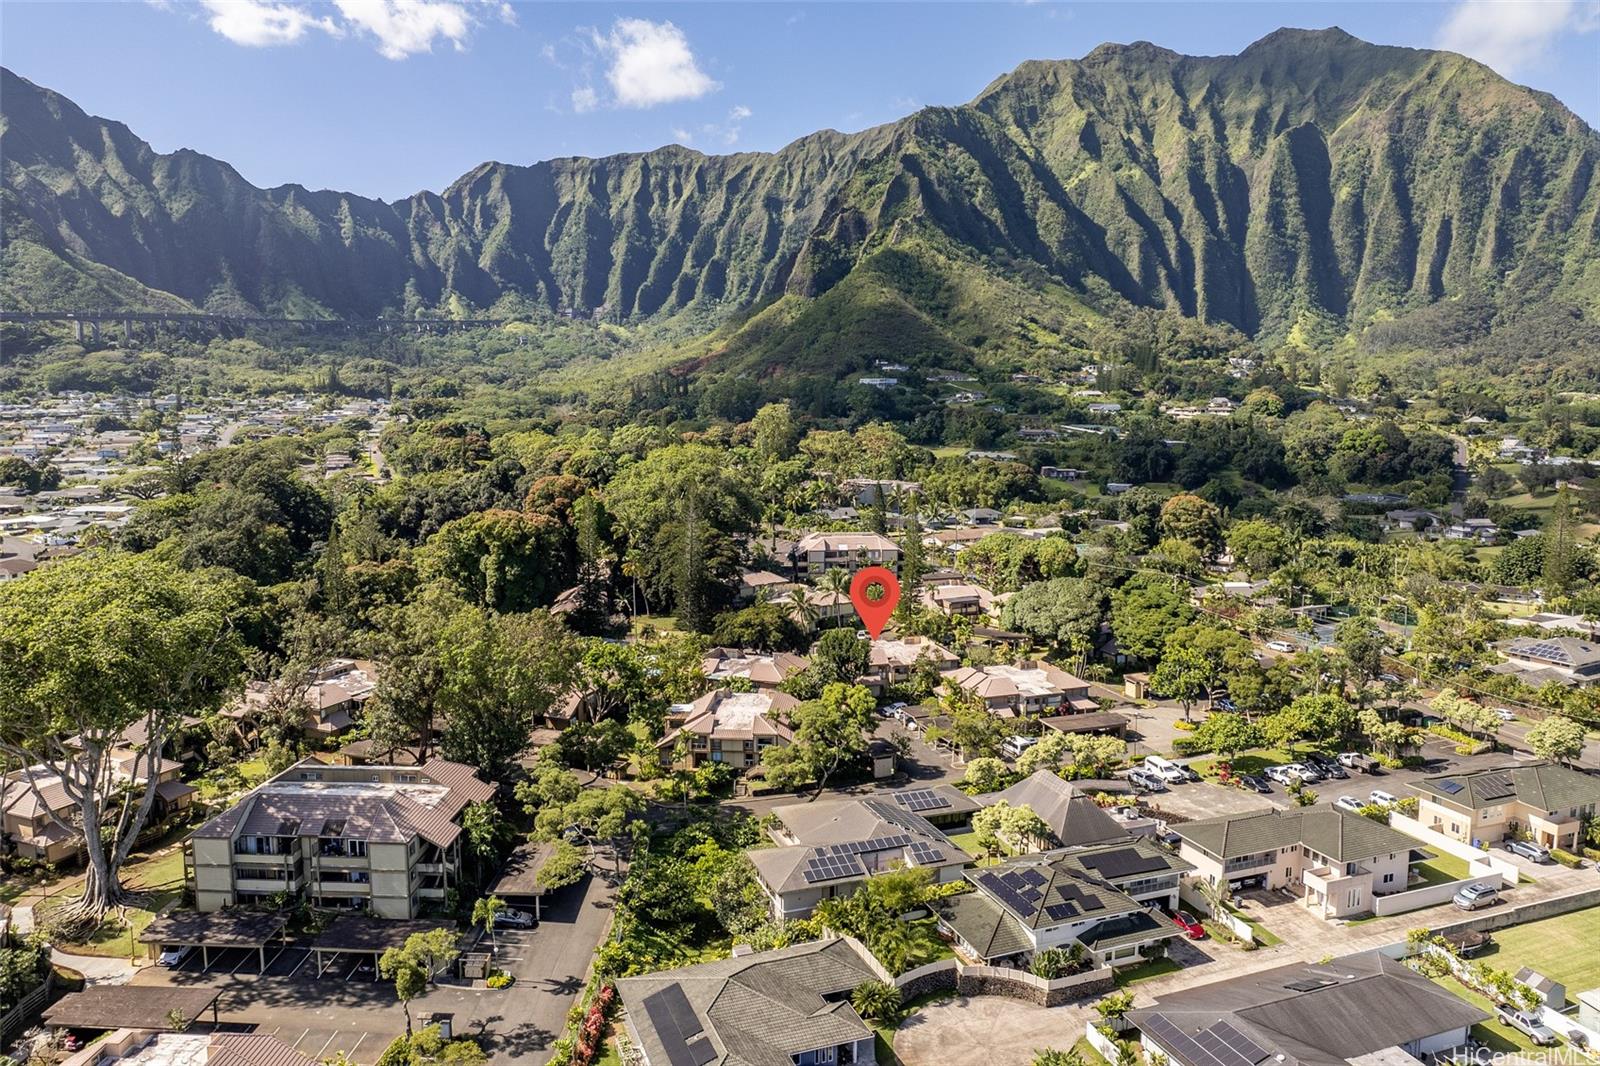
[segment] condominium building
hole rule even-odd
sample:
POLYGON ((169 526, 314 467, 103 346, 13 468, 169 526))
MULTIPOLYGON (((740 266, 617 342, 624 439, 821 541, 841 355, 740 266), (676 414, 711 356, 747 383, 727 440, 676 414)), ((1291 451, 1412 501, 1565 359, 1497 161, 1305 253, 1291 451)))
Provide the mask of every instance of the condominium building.
POLYGON ((897 567, 901 554, 899 547, 888 537, 875 533, 863 532, 859 533, 810 533, 801 538, 795 545, 793 556, 795 566, 801 575, 814 578, 831 569, 846 569, 852 571, 869 566, 897 567))
POLYGON ((313 906, 368 911, 385 918, 416 918, 428 901, 444 901, 449 888, 460 880, 461 854, 459 817, 464 807, 492 799, 496 787, 479 779, 472 767, 435 758, 421 766, 337 766, 306 759, 248 793, 238 804, 205 823, 191 835, 186 847, 186 875, 200 911, 272 901, 281 894, 306 898, 313 906))

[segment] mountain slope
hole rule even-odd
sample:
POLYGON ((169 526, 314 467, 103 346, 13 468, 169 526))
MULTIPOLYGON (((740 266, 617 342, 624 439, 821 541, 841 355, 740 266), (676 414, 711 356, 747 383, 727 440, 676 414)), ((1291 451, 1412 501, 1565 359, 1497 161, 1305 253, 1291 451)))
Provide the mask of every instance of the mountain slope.
MULTIPOLYGON (((1336 31, 1279 31, 1232 57, 1186 57, 1148 44, 1100 47, 1080 61, 1028 62, 961 107, 932 108, 861 134, 815 133, 778 152, 712 157, 678 147, 601 159, 559 159, 527 167, 485 163, 445 190, 390 204, 341 193, 253 188, 226 164, 187 150, 161 156, 119 124, 87 116, 63 97, 3 73, 4 241, 0 298, 10 308, 74 299, 354 316, 422 309, 601 308, 622 319, 709 305, 740 308, 821 297, 892 247, 934 248, 951 269, 1034 271, 1092 301, 1167 307, 1270 339, 1314 340, 1465 292, 1486 293, 1505 314, 1544 299, 1600 311, 1600 137, 1550 96, 1510 84, 1474 61, 1449 53, 1372 46, 1336 31)), ((937 311, 902 307, 868 277, 854 287, 893 320, 942 328, 937 311)), ((779 342, 768 349, 795 358, 802 352, 779 342)))

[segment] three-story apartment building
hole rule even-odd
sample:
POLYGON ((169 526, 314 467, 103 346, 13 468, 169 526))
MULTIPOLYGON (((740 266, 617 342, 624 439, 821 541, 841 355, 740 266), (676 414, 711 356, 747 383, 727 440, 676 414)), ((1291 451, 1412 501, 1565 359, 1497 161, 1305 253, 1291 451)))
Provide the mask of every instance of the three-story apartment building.
POLYGON ((303 897, 316 907, 362 910, 387 918, 414 918, 429 899, 442 901, 461 875, 460 814, 466 806, 491 799, 496 787, 479 779, 470 766, 436 759, 421 766, 337 766, 306 759, 253 790, 236 805, 205 823, 190 837, 186 850, 186 874, 199 910, 209 912, 228 906, 270 902, 281 894, 303 897))

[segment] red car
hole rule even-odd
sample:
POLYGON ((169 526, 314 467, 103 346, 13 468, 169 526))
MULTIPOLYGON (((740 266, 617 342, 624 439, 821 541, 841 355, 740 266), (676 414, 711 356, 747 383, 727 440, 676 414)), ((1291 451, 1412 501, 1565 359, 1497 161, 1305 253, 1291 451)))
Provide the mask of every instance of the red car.
POLYGON ((1179 928, 1183 930, 1189 939, 1202 939, 1207 935, 1201 923, 1193 916, 1185 912, 1179 911, 1173 915, 1173 921, 1179 928))

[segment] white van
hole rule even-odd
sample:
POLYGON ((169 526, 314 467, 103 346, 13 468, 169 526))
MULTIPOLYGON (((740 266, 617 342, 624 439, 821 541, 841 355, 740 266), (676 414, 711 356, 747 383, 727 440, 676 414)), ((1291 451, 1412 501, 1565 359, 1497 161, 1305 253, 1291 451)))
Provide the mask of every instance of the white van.
POLYGON ((1189 780, 1188 775, 1183 767, 1169 760, 1157 755, 1150 755, 1145 758, 1143 765, 1145 770, 1158 776, 1169 784, 1185 783, 1189 780))
POLYGON ((1021 735, 1014 735, 1007 738, 1002 745, 1002 750, 1004 754, 1014 760, 1018 758, 1031 747, 1038 743, 1038 738, 1021 735))

